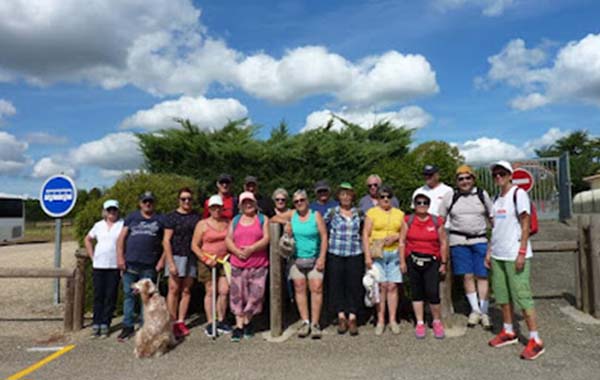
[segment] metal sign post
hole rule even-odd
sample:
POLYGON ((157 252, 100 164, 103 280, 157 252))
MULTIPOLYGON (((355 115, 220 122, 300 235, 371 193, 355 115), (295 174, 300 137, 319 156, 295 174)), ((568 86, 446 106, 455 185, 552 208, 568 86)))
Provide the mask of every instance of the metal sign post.
MULTIPOLYGON (((62 233, 62 219, 58 217, 55 221, 55 251, 54 264, 55 268, 61 268, 61 245, 62 241, 61 237, 62 233)), ((60 301, 60 279, 56 277, 54 287, 55 291, 54 292, 54 303, 59 305, 60 301)))

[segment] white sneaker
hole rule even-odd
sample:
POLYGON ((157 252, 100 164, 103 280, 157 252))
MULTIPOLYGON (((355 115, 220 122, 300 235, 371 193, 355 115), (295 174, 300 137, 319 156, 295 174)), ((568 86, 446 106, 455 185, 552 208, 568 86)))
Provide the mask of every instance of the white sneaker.
POLYGON ((492 328, 492 324, 490 318, 487 314, 482 314, 481 317, 481 323, 484 329, 487 330, 491 330, 492 328))
POLYGON ((471 328, 479 324, 481 320, 481 314, 476 312, 471 312, 468 318, 468 321, 467 326, 471 328))

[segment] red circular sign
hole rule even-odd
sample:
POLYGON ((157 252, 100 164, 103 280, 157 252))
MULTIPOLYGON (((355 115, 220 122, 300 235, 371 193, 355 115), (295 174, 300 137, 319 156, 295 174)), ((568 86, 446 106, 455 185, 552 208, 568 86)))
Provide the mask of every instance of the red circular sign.
POLYGON ((514 170, 512 177, 512 182, 519 187, 524 190, 528 192, 533 188, 534 184, 534 179, 532 174, 528 171, 522 168, 518 168, 514 170))

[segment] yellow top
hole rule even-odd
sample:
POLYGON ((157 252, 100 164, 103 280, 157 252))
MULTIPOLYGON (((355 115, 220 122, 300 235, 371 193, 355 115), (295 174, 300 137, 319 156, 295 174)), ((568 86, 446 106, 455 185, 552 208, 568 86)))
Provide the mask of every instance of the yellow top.
MULTIPOLYGON (((390 210, 386 211, 377 206, 368 210, 366 214, 371 220, 373 223, 369 241, 371 242, 391 236, 399 233, 404 220, 404 214, 400 209, 392 207, 390 210)), ((393 250, 398 248, 398 242, 396 242, 391 245, 383 247, 386 250, 393 250)))

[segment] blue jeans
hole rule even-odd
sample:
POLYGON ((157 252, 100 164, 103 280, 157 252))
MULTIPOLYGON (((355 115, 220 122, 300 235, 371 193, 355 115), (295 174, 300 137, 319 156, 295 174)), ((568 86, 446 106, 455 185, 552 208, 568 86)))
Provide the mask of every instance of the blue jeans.
MULTIPOLYGON (((146 269, 148 268, 140 268, 127 263, 127 269, 123 275, 123 281, 124 301, 123 312, 124 316, 123 321, 123 326, 127 328, 130 327, 134 327, 134 312, 137 299, 136 295, 134 295, 132 290, 131 285, 140 280, 148 278, 155 281, 156 276, 156 272, 154 268, 146 269)), ((143 309, 140 315, 140 323, 143 324, 143 309)))

